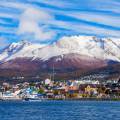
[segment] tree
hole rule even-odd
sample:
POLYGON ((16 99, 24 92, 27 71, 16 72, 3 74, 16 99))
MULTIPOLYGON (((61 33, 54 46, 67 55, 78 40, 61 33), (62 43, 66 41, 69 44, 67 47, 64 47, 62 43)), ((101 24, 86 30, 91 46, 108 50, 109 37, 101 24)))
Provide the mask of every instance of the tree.
POLYGON ((38 94, 44 94, 44 91, 41 87, 38 91, 38 94))

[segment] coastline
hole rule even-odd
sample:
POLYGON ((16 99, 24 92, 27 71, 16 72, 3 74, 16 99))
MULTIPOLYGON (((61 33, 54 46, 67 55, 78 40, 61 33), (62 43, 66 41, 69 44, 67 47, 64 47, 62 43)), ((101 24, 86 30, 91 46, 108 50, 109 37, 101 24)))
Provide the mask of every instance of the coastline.
MULTIPOLYGON (((55 101, 74 101, 75 100, 75 101, 120 101, 120 98, 66 98, 66 99, 54 99, 53 97, 52 99, 39 99, 39 100, 37 100, 37 101, 52 101, 53 100, 53 101, 55 100, 55 101)), ((21 99, 21 98, 17 99, 16 98, 14 99, 13 97, 12 99, 5 99, 4 98, 2 99, 2 98, 0 98, 0 101, 26 101, 25 99, 21 99)), ((36 100, 32 100, 32 101, 36 101, 36 100)), ((29 100, 28 101, 29 101, 29 100)), ((31 101, 31 100, 30 100, 31 101)))

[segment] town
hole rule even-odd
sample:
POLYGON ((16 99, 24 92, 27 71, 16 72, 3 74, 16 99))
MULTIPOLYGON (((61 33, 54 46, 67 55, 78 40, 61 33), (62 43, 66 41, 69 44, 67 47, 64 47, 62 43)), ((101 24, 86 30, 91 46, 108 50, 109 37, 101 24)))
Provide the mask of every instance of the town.
POLYGON ((94 80, 93 81, 89 80, 69 80, 65 81, 65 80, 58 81, 54 81, 47 78, 47 79, 44 80, 39 82, 27 82, 16 84, 11 84, 4 82, 0 87, 0 100, 75 100, 95 100, 120 100, 120 81, 119 79, 115 80, 107 81, 103 83, 100 83, 100 81, 94 80))

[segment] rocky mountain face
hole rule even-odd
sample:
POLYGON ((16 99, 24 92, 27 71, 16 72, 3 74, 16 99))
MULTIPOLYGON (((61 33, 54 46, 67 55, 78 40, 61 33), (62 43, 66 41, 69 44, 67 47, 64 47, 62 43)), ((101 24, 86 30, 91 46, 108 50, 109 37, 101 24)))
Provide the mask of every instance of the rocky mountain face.
POLYGON ((64 37, 50 45, 42 44, 38 44, 30 43, 26 41, 21 41, 17 43, 13 43, 8 46, 0 52, 0 76, 10 76, 12 73, 12 76, 18 75, 22 73, 23 71, 24 75, 26 72, 28 76, 34 73, 35 75, 45 73, 51 73, 54 67, 56 74, 63 73, 67 73, 71 72, 80 71, 79 74, 87 73, 96 70, 110 66, 114 64, 119 64, 120 60, 120 39, 116 39, 112 38, 113 39, 103 38, 103 39, 90 36, 73 36, 69 37, 64 37), (12 71, 13 73, 10 72, 12 71), (17 75, 16 73, 17 70, 17 75))

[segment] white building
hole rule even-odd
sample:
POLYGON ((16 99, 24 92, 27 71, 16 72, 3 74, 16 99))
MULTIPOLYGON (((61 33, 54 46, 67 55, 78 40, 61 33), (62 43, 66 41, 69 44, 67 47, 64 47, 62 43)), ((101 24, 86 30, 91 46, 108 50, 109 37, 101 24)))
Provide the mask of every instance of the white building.
POLYGON ((79 84, 100 84, 98 80, 77 80, 76 82, 79 84))
POLYGON ((51 82, 51 80, 47 78, 46 80, 45 78, 45 85, 49 85, 51 82))

